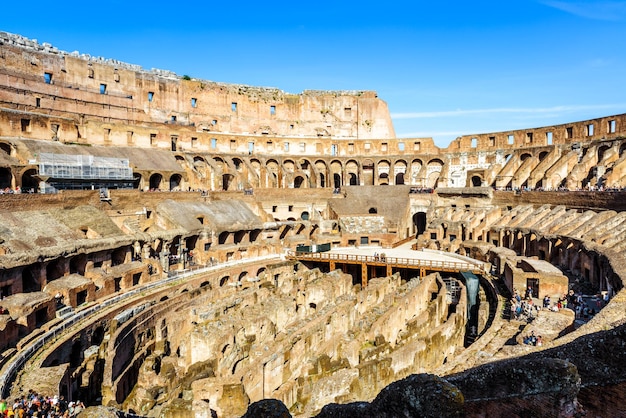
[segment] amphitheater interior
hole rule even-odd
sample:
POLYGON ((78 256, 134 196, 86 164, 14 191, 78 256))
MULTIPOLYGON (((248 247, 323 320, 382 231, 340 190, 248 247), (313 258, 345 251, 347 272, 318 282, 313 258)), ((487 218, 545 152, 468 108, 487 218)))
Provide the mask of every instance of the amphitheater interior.
POLYGON ((626 416, 626 292, 623 287, 626 273, 626 113, 552 126, 461 136, 442 149, 429 138, 397 138, 386 103, 373 91, 305 91, 294 95, 277 89, 214 82, 60 49, 18 35, 0 32, 0 397, 12 400, 31 391, 87 404, 81 416, 198 417, 280 416, 306 417, 389 416, 626 416), (516 294, 526 301, 524 312, 516 312, 516 294))

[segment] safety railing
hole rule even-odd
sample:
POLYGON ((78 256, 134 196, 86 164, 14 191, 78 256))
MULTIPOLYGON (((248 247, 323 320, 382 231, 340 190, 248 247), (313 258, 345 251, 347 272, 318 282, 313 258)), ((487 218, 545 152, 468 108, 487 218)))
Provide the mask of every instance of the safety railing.
POLYGON ((390 257, 383 254, 377 256, 333 253, 318 253, 300 252, 288 251, 287 257, 301 260, 304 259, 316 261, 329 261, 355 263, 380 264, 386 264, 398 266, 405 266, 413 268, 423 268, 433 270, 469 271, 481 273, 483 270, 481 266, 476 264, 456 261, 432 260, 428 260, 412 258, 390 257))

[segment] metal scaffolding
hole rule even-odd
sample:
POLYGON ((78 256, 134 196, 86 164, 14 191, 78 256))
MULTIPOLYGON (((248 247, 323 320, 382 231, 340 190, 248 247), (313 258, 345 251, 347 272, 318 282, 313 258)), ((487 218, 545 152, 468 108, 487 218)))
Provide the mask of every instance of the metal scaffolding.
POLYGON ((111 180, 133 180, 133 174, 132 169, 129 165, 129 160, 125 159, 105 157, 98 157, 90 155, 74 155, 47 153, 42 153, 38 156, 39 172, 39 176, 57 179, 111 180))

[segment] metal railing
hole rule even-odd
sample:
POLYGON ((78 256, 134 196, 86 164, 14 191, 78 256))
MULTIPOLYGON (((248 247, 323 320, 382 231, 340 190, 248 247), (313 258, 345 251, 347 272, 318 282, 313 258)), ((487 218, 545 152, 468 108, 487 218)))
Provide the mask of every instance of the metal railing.
POLYGON ((390 257, 381 255, 377 256, 331 253, 312 253, 288 251, 287 257, 303 260, 302 259, 317 261, 330 261, 354 263, 381 264, 387 264, 397 266, 404 266, 412 268, 422 268, 432 270, 438 270, 469 271, 482 273, 483 269, 478 265, 472 263, 452 261, 428 260, 409 258, 390 257))
POLYGON ((4 371, 0 376, 0 398, 5 398, 9 396, 8 392, 11 385, 18 373, 32 356, 50 342, 55 340, 68 328, 86 318, 103 309, 135 295, 170 283, 191 276, 206 272, 236 265, 242 263, 253 263, 266 259, 279 258, 280 254, 273 254, 249 259, 231 261, 211 266, 197 268, 196 266, 191 270, 185 270, 168 273, 168 277, 164 279, 151 283, 146 284, 98 303, 86 309, 78 311, 74 315, 68 316, 59 324, 38 338, 29 346, 15 355, 13 358, 8 361, 4 371))

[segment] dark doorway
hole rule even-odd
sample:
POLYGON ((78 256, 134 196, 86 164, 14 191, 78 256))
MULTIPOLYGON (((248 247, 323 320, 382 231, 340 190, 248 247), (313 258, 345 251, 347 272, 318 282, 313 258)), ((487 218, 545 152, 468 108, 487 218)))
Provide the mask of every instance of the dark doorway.
POLYGON ((532 292, 533 297, 537 298, 539 294, 539 279, 527 279, 527 291, 529 288, 533 291, 532 292))
POLYGON ((335 173, 334 175, 333 173, 334 187, 335 188, 341 188, 342 183, 341 182, 341 178, 340 174, 335 173))
POLYGON ((177 174, 175 174, 170 177, 169 191, 176 190, 180 190, 181 183, 182 179, 181 175, 177 174))
POLYGON ((88 294, 87 290, 83 290, 83 291, 78 292, 76 296, 77 300, 76 301, 76 306, 79 306, 83 304, 87 301, 87 294, 88 294))
POLYGON ((413 215, 413 222, 416 228, 418 236, 424 232, 426 228, 426 213, 424 212, 418 212, 413 215))
POLYGON ((39 181, 34 177, 38 172, 34 169, 28 169, 22 176, 22 183, 21 188, 23 193, 28 193, 32 192, 34 193, 38 191, 39 181))
POLYGON ((150 186, 149 186, 151 190, 159 190, 161 186, 162 179, 162 175, 157 173, 153 174, 150 178, 150 186))
POLYGON ((6 168, 2 167, 4 168, 0 168, 0 188, 4 189, 7 188, 12 188, 12 176, 10 168, 6 168))
POLYGON ((41 290, 40 284, 35 278, 31 270, 29 269, 24 269, 22 273, 22 281, 23 291, 26 293, 33 292, 41 290))

